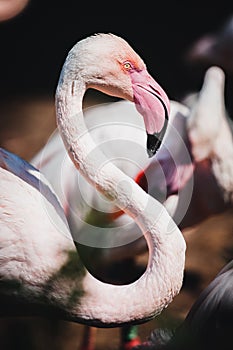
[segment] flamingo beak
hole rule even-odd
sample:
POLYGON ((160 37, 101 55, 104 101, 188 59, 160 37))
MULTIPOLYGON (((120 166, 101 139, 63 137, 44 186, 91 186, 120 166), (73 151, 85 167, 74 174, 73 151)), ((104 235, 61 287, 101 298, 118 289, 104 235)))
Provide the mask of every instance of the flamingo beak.
POLYGON ((147 134, 147 152, 150 158, 154 155, 159 148, 162 142, 167 126, 168 122, 168 118, 170 111, 170 103, 168 97, 164 91, 161 87, 152 77, 145 68, 145 70, 131 72, 131 78, 134 96, 134 102, 139 113, 143 116, 146 130, 147 134))

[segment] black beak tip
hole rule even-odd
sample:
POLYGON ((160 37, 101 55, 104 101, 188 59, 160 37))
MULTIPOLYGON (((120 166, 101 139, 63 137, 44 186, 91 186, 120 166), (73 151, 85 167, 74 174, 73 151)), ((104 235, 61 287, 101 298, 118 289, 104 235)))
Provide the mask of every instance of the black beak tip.
POLYGON ((147 149, 147 153, 149 158, 152 158, 156 152, 157 151, 154 152, 153 150, 149 149, 147 149))
POLYGON ((161 144, 162 140, 160 140, 159 135, 160 134, 147 134, 147 151, 149 158, 150 158, 155 155, 155 154, 159 148, 161 144))

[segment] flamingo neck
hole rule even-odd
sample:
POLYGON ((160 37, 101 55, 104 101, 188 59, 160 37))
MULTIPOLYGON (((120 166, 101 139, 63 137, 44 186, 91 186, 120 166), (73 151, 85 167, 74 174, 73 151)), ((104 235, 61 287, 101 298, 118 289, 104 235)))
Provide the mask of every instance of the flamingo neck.
MULTIPOLYGON (((69 155, 75 166, 89 182, 127 214, 135 220, 147 240, 149 251, 149 262, 145 273, 134 283, 137 293, 133 293, 135 301, 132 296, 132 285, 118 286, 107 285, 95 280, 95 286, 93 294, 89 293, 89 298, 84 301, 83 311, 85 315, 95 308, 96 299, 101 306, 102 313, 106 318, 103 322, 111 322, 111 317, 117 322, 117 316, 115 299, 119 304, 119 314, 126 319, 141 318, 154 316, 170 303, 173 298, 179 291, 182 286, 185 255, 185 243, 182 235, 164 207, 140 188, 132 179, 111 163, 107 159, 92 139, 86 127, 82 111, 82 101, 86 88, 85 81, 66 83, 63 78, 58 85, 56 97, 56 106, 58 127, 69 155), (127 307, 123 316, 122 302, 127 303, 127 307), (114 315, 110 313, 109 305, 114 304, 114 315), (148 305, 145 305, 145 293, 148 297, 148 305)), ((94 282, 94 278, 89 273, 85 279, 84 285, 90 289, 94 282)))
POLYGON ((218 137, 215 143, 215 148, 211 158, 212 164, 212 170, 217 182, 221 188, 223 192, 223 197, 226 204, 232 205, 233 201, 233 165, 232 161, 233 155, 233 140, 232 133, 229 126, 227 119, 223 119, 221 127, 218 137))

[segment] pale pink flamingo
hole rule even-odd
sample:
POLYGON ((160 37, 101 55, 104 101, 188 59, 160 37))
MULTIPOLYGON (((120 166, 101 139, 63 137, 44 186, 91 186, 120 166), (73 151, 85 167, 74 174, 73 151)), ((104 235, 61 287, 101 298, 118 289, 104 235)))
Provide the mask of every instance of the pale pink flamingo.
POLYGON ((163 206, 147 194, 127 176, 111 163, 105 163, 105 155, 97 149, 86 128, 82 112, 82 99, 87 88, 94 88, 109 94, 134 101, 139 112, 143 115, 148 137, 148 152, 151 156, 160 144, 166 128, 169 106, 168 98, 161 88, 148 73, 142 60, 124 40, 112 34, 99 34, 83 40, 76 44, 69 53, 62 70, 56 93, 56 107, 58 127, 68 152, 75 165, 85 178, 103 194, 115 201, 116 205, 134 219, 141 229, 148 243, 149 253, 148 267, 143 275, 136 281, 130 284, 118 286, 101 282, 92 276, 81 263, 68 227, 64 212, 48 182, 43 177, 41 173, 27 163, 6 151, 1 150, 1 263, 0 267, 1 283, 1 315, 30 314, 46 315, 50 313, 71 321, 105 327, 142 322, 154 317, 166 307, 179 292, 182 284, 185 255, 185 242, 179 230, 163 206))
MULTIPOLYGON (((203 86, 190 108, 171 100, 171 113, 167 131, 162 146, 154 157, 149 160, 144 152, 134 152, 136 146, 140 150, 145 140, 140 133, 144 131, 139 115, 128 102, 119 102, 87 111, 86 116, 86 122, 94 139, 103 148, 109 159, 114 159, 122 170, 135 179, 145 190, 148 186, 149 194, 163 202, 181 229, 199 223, 209 216, 224 211, 232 205, 232 158, 233 154, 232 135, 225 109, 224 98, 224 73, 219 67, 212 67, 206 73, 203 86), (127 155, 128 163, 124 160, 126 134, 134 145, 127 155), (99 115, 102 127, 97 128, 93 120, 95 113, 99 115), (124 115, 129 115, 131 128, 124 124, 124 115), (109 118, 110 113, 113 117, 114 126, 107 132, 110 125, 109 118), (130 160, 138 165, 133 167, 130 160), (113 144, 114 138, 120 142, 113 144), (137 169, 142 170, 136 175, 137 169), (222 154, 222 148, 227 151, 222 154)), ((124 261, 130 266, 130 259, 134 259, 135 255, 145 252, 147 248, 147 244, 138 227, 131 218, 117 211, 115 204, 109 201, 104 201, 83 179, 79 179, 71 162, 67 162, 65 158, 65 151, 58 134, 54 135, 43 150, 33 159, 33 163, 40 168, 53 184, 65 208, 72 235, 77 243, 90 243, 90 247, 84 249, 86 260, 90 267, 101 279, 104 267, 114 262, 124 261), (89 255, 92 260, 95 253, 99 263, 88 260, 89 255), (95 242, 97 230, 101 230, 101 235, 95 242), (104 232, 97 226, 105 226, 104 232), (55 176, 62 167, 59 176, 55 176), (93 247, 110 249, 94 249, 93 247), (108 228, 111 221, 112 229, 108 228)))

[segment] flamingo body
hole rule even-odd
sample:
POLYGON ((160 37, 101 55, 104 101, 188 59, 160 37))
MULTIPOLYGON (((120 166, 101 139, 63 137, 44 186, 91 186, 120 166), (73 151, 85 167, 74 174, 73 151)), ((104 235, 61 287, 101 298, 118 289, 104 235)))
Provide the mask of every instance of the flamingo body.
MULTIPOLYGON (((21 313, 26 304, 28 311, 31 307, 31 313, 40 313, 39 308, 40 304, 45 306, 46 302, 53 307, 53 294, 57 296, 57 301, 60 301, 59 295, 61 291, 56 289, 56 285, 60 270, 67 264, 70 254, 77 254, 70 234, 65 216, 61 206, 49 184, 42 174, 28 163, 24 161, 20 158, 2 149, 0 153, 1 159, 1 203, 5 203, 1 207, 1 263, 0 267, 1 281, 1 290, 2 312, 6 311, 4 305, 9 309, 9 305, 4 303, 5 299, 10 299, 12 311, 15 300, 16 305, 24 303, 21 313), (47 289, 50 290, 50 301, 47 300, 47 289)), ((64 280, 64 290, 66 290, 71 282, 69 276, 65 276, 66 284, 64 280)), ((83 265, 77 264, 76 268, 78 275, 78 270, 83 265)), ((54 307, 60 308, 59 303, 55 303, 54 307)), ((63 298, 64 304, 69 301, 63 298)), ((16 309, 14 312, 21 312, 16 309)))

